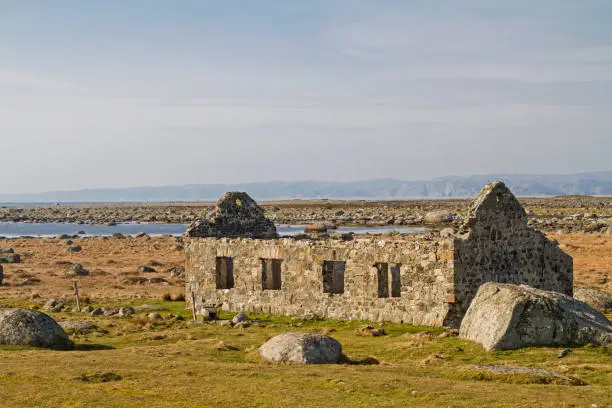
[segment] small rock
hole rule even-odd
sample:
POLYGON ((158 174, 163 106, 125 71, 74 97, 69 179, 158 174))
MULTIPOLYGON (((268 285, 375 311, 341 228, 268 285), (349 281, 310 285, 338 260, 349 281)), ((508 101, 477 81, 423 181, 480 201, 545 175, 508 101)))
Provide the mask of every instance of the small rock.
POLYGON ((153 273, 157 271, 153 268, 148 266, 140 266, 138 269, 139 272, 144 273, 153 273))
POLYGON ((104 316, 113 316, 118 314, 120 310, 118 307, 103 307, 102 309, 104 316))
POLYGON ((61 311, 64 307, 65 305, 63 300, 59 299, 49 299, 45 305, 43 306, 43 310, 50 312, 56 313, 61 311))
POLYGON ((80 264, 73 264, 67 272, 68 277, 69 276, 87 276, 89 275, 89 271, 88 271, 80 264))
POLYGON ((181 277, 185 275, 185 271, 184 267, 179 266, 175 266, 168 269, 166 271, 167 274, 172 277, 181 277))
POLYGON ((558 356, 558 358, 561 359, 566 357, 573 351, 570 349, 564 349, 558 356))
POLYGON ((95 326, 89 322, 85 321, 63 321, 58 323, 63 329, 67 330, 71 330, 77 332, 83 332, 93 330, 97 327, 95 326))
POLYGON ((81 309, 82 314, 83 313, 90 313, 94 310, 93 306, 89 305, 88 305, 81 309))
POLYGON ((80 252, 81 252, 82 248, 80 245, 73 245, 68 248, 69 253, 70 252, 75 252, 73 253, 80 252))
POLYGON ((356 334, 364 336, 367 336, 378 337, 386 335, 385 330, 382 328, 375 328, 374 326, 368 325, 369 326, 364 326, 356 330, 356 334))
POLYGON ((135 311, 133 307, 128 306, 126 307, 121 307, 119 310, 119 316, 125 317, 127 316, 131 316, 135 314, 135 311))
POLYGON ((101 308, 96 308, 91 311, 91 315, 94 316, 103 315, 104 313, 103 309, 101 308))
POLYGON ((232 322, 235 326, 236 325, 239 323, 245 322, 249 320, 248 316, 246 314, 242 313, 238 313, 232 320, 232 322))
POLYGON ((148 314, 148 318, 152 320, 161 320, 162 318, 162 317, 159 313, 155 312, 148 314))

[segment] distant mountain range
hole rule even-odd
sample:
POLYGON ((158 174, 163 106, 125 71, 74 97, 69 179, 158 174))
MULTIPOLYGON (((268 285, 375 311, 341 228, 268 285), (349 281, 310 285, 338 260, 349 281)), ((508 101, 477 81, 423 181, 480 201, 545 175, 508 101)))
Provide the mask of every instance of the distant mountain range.
POLYGON ((301 181, 293 182, 274 181, 268 182, 237 184, 212 184, 156 187, 144 187, 45 192, 45 193, 0 195, 0 202, 9 203, 48 202, 69 202, 198 201, 214 201, 226 191, 246 191, 258 200, 296 199, 303 198, 372 199, 449 198, 463 198, 475 196, 486 183, 497 180, 503 180, 517 196, 595 195, 612 195, 612 171, 604 171, 566 175, 475 175, 464 177, 451 176, 417 181, 405 181, 390 179, 376 179, 348 182, 301 181))

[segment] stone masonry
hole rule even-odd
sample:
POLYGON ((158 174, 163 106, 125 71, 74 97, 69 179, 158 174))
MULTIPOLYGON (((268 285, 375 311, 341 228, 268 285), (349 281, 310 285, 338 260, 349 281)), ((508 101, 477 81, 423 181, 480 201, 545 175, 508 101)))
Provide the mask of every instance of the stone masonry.
POLYGON ((247 194, 242 192, 228 192, 217 202, 215 210, 211 218, 206 220, 200 219, 196 220, 188 229, 186 233, 189 237, 242 237, 266 239, 274 238, 278 238, 277 230, 273 222, 267 219, 264 214, 264 210, 247 194))
POLYGON ((187 232, 186 249, 187 293, 194 293, 197 311, 219 306, 226 310, 298 316, 313 315, 339 319, 385 321, 425 325, 458 327, 473 297, 481 284, 488 281, 529 285, 537 288, 572 294, 572 259, 558 248, 557 244, 528 226, 525 211, 503 183, 497 182, 486 186, 473 202, 463 229, 454 235, 443 237, 433 233, 402 236, 392 240, 381 237, 352 240, 279 238, 272 222, 266 219, 261 208, 245 193, 227 193, 219 202, 212 220, 196 221, 187 232))

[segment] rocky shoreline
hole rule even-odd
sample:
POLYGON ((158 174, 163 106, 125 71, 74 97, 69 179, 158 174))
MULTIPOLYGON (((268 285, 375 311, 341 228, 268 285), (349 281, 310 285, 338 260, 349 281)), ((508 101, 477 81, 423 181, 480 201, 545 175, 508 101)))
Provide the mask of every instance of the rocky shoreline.
MULTIPOLYGON (((458 199, 388 201, 340 200, 322 200, 290 200, 261 203, 268 217, 277 224, 302 224, 325 223, 331 225, 360 226, 421 226, 425 225, 450 227, 459 225, 470 201, 458 199)), ((189 224, 198 218, 213 211, 215 204, 206 202, 190 203, 143 203, 121 204, 93 204, 10 206, 0 208, 0 222, 53 223, 63 222, 81 224, 110 225, 129 222, 140 223, 189 224)), ((566 233, 577 232, 612 233, 612 197, 550 197, 546 198, 525 198, 521 200, 529 214, 531 223, 541 231, 566 233)))

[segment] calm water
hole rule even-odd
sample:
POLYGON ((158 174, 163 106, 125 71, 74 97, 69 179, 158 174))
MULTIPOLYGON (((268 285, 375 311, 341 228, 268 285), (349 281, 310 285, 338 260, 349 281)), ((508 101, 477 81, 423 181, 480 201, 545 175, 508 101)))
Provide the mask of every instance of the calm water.
MULTIPOLYGON (((187 230, 187 225, 181 224, 140 224, 124 223, 113 226, 101 225, 92 225, 68 223, 20 223, 0 222, 0 236, 12 238, 25 236, 40 237, 52 237, 61 234, 73 235, 82 232, 84 236, 109 236, 115 233, 120 233, 126 235, 135 235, 142 232, 153 236, 160 235, 181 235, 187 230)), ((346 232, 381 234, 392 231, 403 233, 416 233, 424 231, 424 228, 384 226, 386 227, 341 227, 333 231, 341 233, 346 232)), ((304 232, 304 225, 277 225, 279 234, 288 236, 304 232)))

